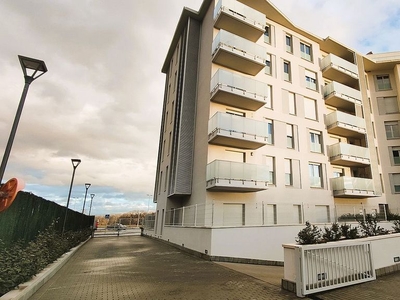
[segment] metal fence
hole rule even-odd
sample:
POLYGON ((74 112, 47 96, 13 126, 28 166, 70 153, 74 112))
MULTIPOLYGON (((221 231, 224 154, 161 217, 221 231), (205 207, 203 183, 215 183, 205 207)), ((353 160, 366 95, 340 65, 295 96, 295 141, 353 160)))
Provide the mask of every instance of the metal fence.
MULTIPOLYGON (((222 203, 214 202, 212 203, 181 207, 172 209, 165 212, 165 225, 170 226, 193 227, 234 226, 286 225, 303 224, 307 221, 318 224, 338 222, 354 222, 365 219, 366 215, 370 214, 376 217, 380 221, 390 220, 393 215, 399 213, 396 211, 388 211, 385 205, 374 206, 361 204, 357 205, 329 205, 307 204, 279 203, 273 203, 259 202, 251 204, 235 203, 222 203)), ((154 228, 154 219, 149 219, 148 224, 152 223, 154 228)))
POLYGON ((369 281, 376 279, 371 252, 371 242, 354 242, 351 244, 330 244, 310 245, 302 246, 299 250, 299 258, 300 264, 296 281, 297 296, 302 297, 306 295, 337 288, 369 281))

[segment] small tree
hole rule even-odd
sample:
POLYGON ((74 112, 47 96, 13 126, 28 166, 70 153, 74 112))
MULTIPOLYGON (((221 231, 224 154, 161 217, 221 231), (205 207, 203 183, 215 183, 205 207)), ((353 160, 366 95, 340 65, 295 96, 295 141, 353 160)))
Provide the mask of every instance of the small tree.
POLYGON ((322 237, 321 229, 320 229, 315 225, 311 225, 307 220, 306 225, 306 227, 299 232, 297 238, 296 237, 296 242, 302 245, 309 244, 316 244, 321 242, 321 235, 322 237))
POLYGON ((396 233, 400 233, 400 220, 394 220, 393 222, 394 226, 392 226, 392 227, 396 233))
POLYGON ((352 228, 351 225, 349 225, 345 223, 346 224, 342 224, 340 227, 342 234, 342 236, 346 238, 347 239, 356 239, 360 237, 358 232, 358 228, 356 227, 352 228))
POLYGON ((390 233, 386 230, 378 225, 376 216, 372 216, 371 214, 366 214, 365 219, 359 220, 358 218, 357 220, 360 226, 361 231, 364 237, 365 236, 371 236, 384 235, 390 233))
POLYGON ((331 227, 332 228, 324 227, 324 231, 322 236, 324 241, 328 242, 331 241, 338 241, 342 236, 342 232, 340 227, 338 223, 333 223, 331 227))

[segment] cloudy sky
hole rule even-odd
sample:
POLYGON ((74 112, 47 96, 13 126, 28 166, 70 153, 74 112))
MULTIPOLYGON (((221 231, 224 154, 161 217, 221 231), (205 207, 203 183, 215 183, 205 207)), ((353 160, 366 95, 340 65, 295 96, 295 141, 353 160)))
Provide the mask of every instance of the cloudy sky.
MULTIPOLYGON (((0 157, 2 157, 24 84, 17 54, 44 60, 49 72, 31 84, 5 174, 4 181, 14 177, 22 178, 26 184, 25 190, 62 205, 66 204, 72 172, 71 158, 80 158, 83 162, 77 167, 71 199, 70 208, 81 211, 85 192, 84 182, 92 183, 88 193, 95 193, 92 214, 101 214, 151 209, 155 207, 149 195, 153 194, 164 83, 164 76, 160 71, 183 6, 198 10, 203 0, 91 0, 77 1, 55 0, 1 0, 0 5, 0 157)), ((296 25, 321 37, 329 36, 362 53, 372 52, 400 51, 400 2, 396 0, 306 0, 272 0, 274 4, 296 25)))

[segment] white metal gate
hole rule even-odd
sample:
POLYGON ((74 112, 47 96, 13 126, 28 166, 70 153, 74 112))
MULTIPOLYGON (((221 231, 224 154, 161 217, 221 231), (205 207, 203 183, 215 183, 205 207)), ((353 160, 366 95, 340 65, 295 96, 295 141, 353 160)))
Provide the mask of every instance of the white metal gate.
POLYGON ((346 286, 374 280, 376 279, 375 271, 372 259, 371 246, 371 242, 363 242, 348 244, 344 242, 331 246, 328 242, 327 244, 311 245, 304 246, 300 248, 300 275, 297 282, 297 296, 301 297, 305 295, 346 286))

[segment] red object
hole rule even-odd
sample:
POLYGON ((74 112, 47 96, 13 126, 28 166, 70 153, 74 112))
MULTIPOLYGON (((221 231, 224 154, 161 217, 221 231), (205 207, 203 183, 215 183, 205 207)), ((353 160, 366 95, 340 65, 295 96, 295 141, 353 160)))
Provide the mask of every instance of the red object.
POLYGON ((24 185, 23 181, 15 178, 12 178, 3 185, 0 188, 0 212, 4 211, 9 208, 15 199, 18 192, 23 189, 24 185))

